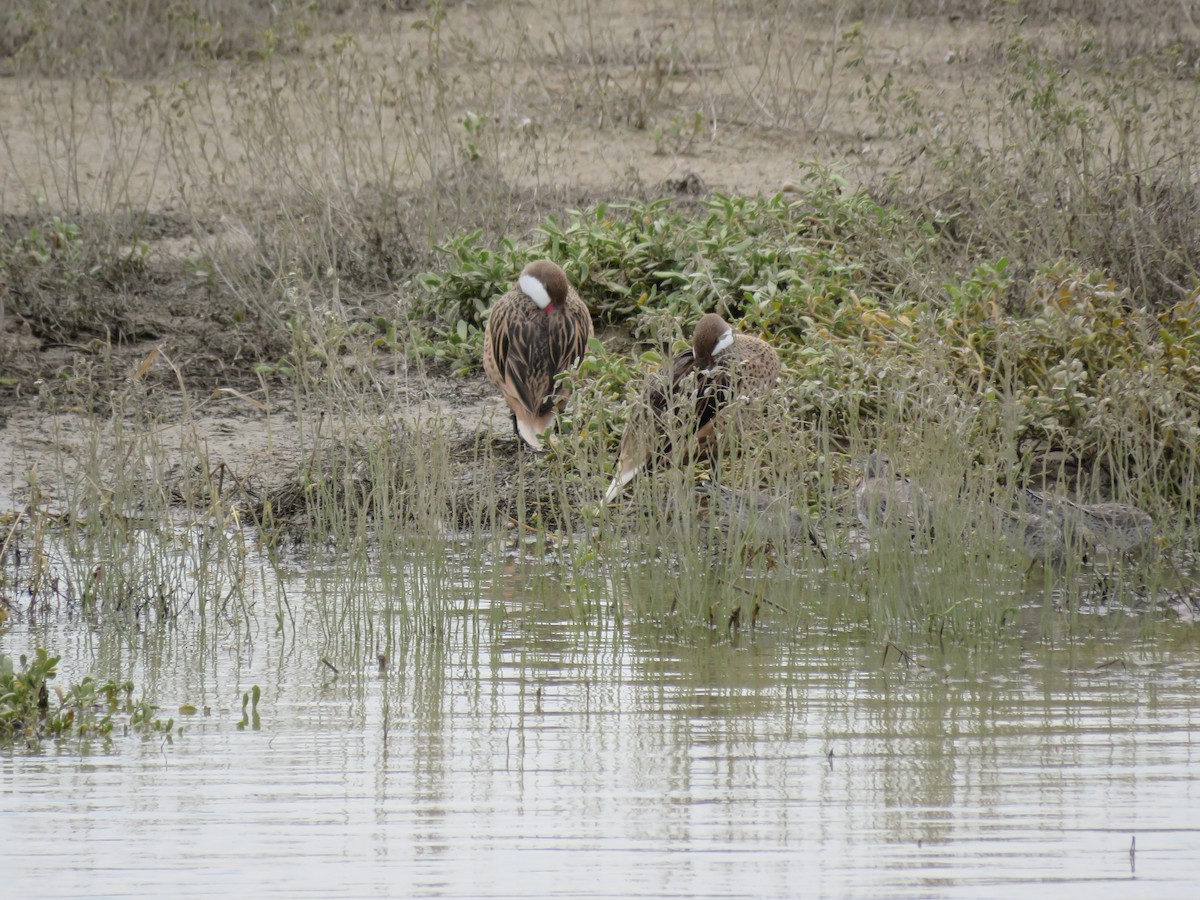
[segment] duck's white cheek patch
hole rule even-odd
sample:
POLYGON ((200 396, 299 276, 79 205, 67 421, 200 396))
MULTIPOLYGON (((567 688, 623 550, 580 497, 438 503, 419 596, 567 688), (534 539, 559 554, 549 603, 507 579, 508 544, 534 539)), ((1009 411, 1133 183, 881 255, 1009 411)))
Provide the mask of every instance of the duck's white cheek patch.
POLYGON ((717 342, 713 349, 712 354, 714 357, 733 344, 734 336, 733 331, 731 330, 725 332, 717 342))
POLYGON ((541 281, 532 275, 524 274, 519 277, 519 285, 522 291, 542 309, 545 310, 550 303, 551 299, 545 287, 541 281))

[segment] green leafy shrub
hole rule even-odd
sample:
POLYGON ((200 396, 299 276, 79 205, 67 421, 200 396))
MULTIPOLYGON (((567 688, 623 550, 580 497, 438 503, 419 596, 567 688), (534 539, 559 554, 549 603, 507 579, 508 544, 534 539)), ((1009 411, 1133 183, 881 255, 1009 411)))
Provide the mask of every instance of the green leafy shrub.
POLYGON ((697 317, 716 309, 745 331, 763 334, 775 343, 788 367, 783 387, 792 416, 817 419, 843 443, 873 422, 895 422, 922 413, 914 397, 954 392, 955 403, 977 409, 967 452, 983 459, 997 446, 1067 453, 1114 471, 1167 478, 1152 491, 1178 497, 1190 490, 1200 442, 1200 349, 1195 298, 1158 312, 1132 304, 1133 291, 1105 271, 1054 259, 1027 275, 1018 273, 1007 257, 974 261, 964 274, 942 274, 954 240, 935 220, 849 191, 827 172, 812 171, 807 191, 795 198, 714 196, 702 204, 672 202, 605 204, 547 220, 525 245, 506 238, 494 252, 483 247, 478 231, 444 245, 446 269, 423 276, 419 310, 430 335, 423 352, 451 360, 459 372, 478 365, 486 311, 528 260, 545 255, 561 263, 602 326, 616 323, 648 343, 653 354, 621 360, 596 345, 572 380, 587 403, 563 418, 567 426, 619 435, 629 395, 670 350, 683 346, 697 317))
POLYGON ((174 724, 173 719, 161 720, 154 716, 154 707, 146 703, 132 701, 133 683, 128 681, 119 683, 111 679, 102 683, 88 675, 65 691, 49 684, 56 676, 60 657, 50 656, 44 648, 38 648, 32 659, 22 654, 18 667, 10 656, 0 653, 0 744, 21 740, 33 748, 46 738, 61 739, 97 736, 105 738, 112 734, 117 717, 127 717, 130 728, 138 732, 170 733, 174 724))

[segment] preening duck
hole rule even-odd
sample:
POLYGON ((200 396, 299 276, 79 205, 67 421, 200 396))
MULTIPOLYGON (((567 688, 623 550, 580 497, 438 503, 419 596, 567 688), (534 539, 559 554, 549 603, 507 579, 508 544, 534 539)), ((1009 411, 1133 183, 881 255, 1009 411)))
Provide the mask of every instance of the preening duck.
POLYGON ((587 344, 594 332, 589 310, 570 283, 562 269, 550 260, 542 259, 529 263, 521 273, 515 286, 494 304, 485 328, 483 362, 485 374, 501 391, 512 413, 515 432, 534 450, 542 449, 541 435, 553 427, 556 416, 566 406, 570 390, 555 379, 574 365, 586 354, 587 344))
POLYGON ((699 455, 711 455, 721 434, 745 424, 760 410, 759 404, 772 393, 780 375, 780 363, 776 351, 764 341, 753 336, 736 333, 722 317, 711 312, 702 317, 696 327, 691 348, 681 352, 649 380, 631 413, 621 439, 617 471, 605 495, 604 503, 612 502, 644 466, 664 462, 677 462, 699 455))

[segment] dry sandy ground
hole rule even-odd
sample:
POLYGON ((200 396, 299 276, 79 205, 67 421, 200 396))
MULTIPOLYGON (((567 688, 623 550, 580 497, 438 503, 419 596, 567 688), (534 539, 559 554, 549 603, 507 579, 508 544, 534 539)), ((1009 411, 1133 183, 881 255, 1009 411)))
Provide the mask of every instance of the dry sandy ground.
MULTIPOLYGON (((429 83, 429 29, 416 28, 424 13, 397 13, 363 25, 356 34, 367 85, 412 82, 416 107, 388 117, 384 94, 344 98, 350 136, 360 134, 363 157, 346 170, 346 144, 332 145, 319 120, 307 119, 324 87, 317 80, 305 91, 306 59, 324 60, 336 38, 314 34, 302 53, 278 61, 223 61, 192 85, 201 98, 175 120, 164 100, 179 81, 0 78, 0 215, 13 222, 37 209, 111 211, 127 204, 163 219, 162 238, 148 250, 170 272, 208 245, 246 240, 253 227, 236 198, 277 188, 269 158, 254 160, 255 140, 244 120, 263 111, 245 98, 247 89, 272 75, 288 83, 275 114, 291 124, 292 188, 310 176, 345 183, 389 169, 380 159, 396 147, 420 156, 422 138, 439 125, 422 103, 450 120, 461 143, 461 119, 472 113, 484 124, 485 153, 510 184, 525 191, 566 190, 580 203, 589 198, 697 189, 749 194, 778 191, 814 159, 834 166, 852 180, 907 164, 858 96, 868 70, 880 81, 889 73, 933 102, 954 106, 988 75, 998 36, 986 24, 957 17, 889 18, 866 24, 854 39, 844 17, 826 11, 805 18, 786 4, 609 3, 452 4, 440 26, 444 92, 429 83), (206 233, 189 232, 186 222, 206 220, 206 233)), ((268 396, 244 365, 212 351, 222 340, 201 308, 189 309, 184 298, 147 307, 144 337, 113 347, 100 341, 55 342, 37 338, 11 313, 0 327, 0 511, 28 500, 31 472, 42 485, 77 476, 92 420, 66 409, 58 394, 62 373, 87 378, 99 359, 121 391, 156 347, 163 349, 197 395, 190 404, 171 398, 179 416, 160 437, 165 445, 190 441, 243 478, 273 482, 293 477, 303 454, 295 400, 283 390, 268 396)), ((353 362, 375 368, 382 392, 397 398, 410 418, 451 417, 466 431, 508 428, 501 401, 480 378, 424 381, 413 376, 396 357, 375 355, 353 362)), ((435 146, 408 188, 454 169, 435 146)), ((175 374, 160 359, 145 377, 169 393, 175 374)))

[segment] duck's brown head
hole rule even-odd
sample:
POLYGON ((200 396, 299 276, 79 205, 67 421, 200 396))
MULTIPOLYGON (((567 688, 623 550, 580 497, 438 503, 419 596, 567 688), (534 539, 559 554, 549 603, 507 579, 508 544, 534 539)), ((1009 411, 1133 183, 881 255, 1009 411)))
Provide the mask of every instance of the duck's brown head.
POLYGON ((540 308, 549 314, 565 303, 569 289, 569 283, 563 270, 551 260, 541 259, 530 263, 524 268, 518 280, 520 289, 540 308))
POLYGON ((693 354, 697 366, 702 369, 709 367, 719 355, 733 343, 734 333, 730 325, 718 314, 710 313, 703 316, 696 327, 693 340, 693 354))

